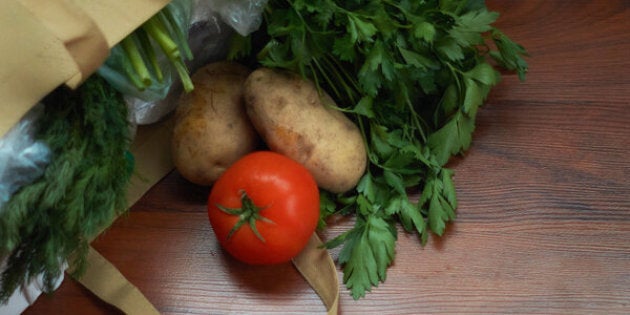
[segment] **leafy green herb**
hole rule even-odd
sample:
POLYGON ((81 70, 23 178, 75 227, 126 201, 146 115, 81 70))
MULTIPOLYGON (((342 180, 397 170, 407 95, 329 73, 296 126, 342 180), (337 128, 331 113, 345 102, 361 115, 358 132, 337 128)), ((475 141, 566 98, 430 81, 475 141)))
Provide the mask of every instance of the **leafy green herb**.
POLYGON ((75 91, 61 87, 44 99, 45 111, 38 123, 40 127, 36 137, 47 144, 52 153, 51 163, 47 167, 42 177, 18 190, 4 206, 0 220, 0 257, 8 259, 0 280, 0 304, 5 303, 17 287, 42 274, 46 291, 51 291, 57 278, 61 275, 63 264, 67 261, 80 274, 84 266, 89 241, 125 209, 127 184, 133 169, 133 158, 128 151, 130 139, 126 105, 121 95, 98 76, 92 76, 75 91))
MULTIPOLYGON (((478 108, 483 104, 492 87, 499 82, 500 76, 489 60, 517 73, 524 80, 527 69, 524 48, 512 41, 492 25, 499 15, 487 10, 484 1, 446 0, 439 1, 379 0, 334 1, 330 0, 270 0, 265 11, 264 45, 254 52, 260 65, 291 70, 315 81, 318 86, 332 95, 339 105, 339 109, 352 117, 362 131, 368 151, 370 165, 355 191, 341 195, 323 194, 322 210, 325 215, 336 213, 356 215, 356 222, 353 228, 328 242, 328 247, 343 246, 338 262, 344 267, 344 281, 354 298, 359 298, 386 279, 386 270, 395 258, 396 224, 400 223, 405 230, 418 234, 423 245, 431 232, 440 235, 444 234, 448 222, 454 219, 457 203, 452 170, 445 167, 451 156, 462 153, 470 146, 478 108), (410 198, 410 191, 417 191, 421 194, 417 200, 410 198)), ((246 56, 254 41, 239 38, 230 56, 246 56)))

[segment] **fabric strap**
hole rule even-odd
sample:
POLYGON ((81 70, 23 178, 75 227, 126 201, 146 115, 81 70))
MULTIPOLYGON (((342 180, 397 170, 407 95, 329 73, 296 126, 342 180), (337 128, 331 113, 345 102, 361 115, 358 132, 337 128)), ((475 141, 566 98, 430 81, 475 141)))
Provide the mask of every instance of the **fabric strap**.
MULTIPOLYGON (((114 265, 97 252, 94 248, 90 247, 87 259, 88 267, 84 275, 76 280, 106 303, 110 304, 126 314, 150 315, 161 314, 142 293, 139 289, 126 279, 114 265)), ((319 296, 326 308, 328 315, 338 315, 339 289, 335 265, 327 251, 321 248, 322 242, 315 233, 301 254, 294 258, 293 263, 296 268, 319 296)))
POLYGON ((101 255, 94 248, 90 247, 87 258, 88 266, 84 275, 76 280, 105 302, 117 308, 125 314, 152 315, 159 315, 159 312, 143 294, 120 273, 118 269, 101 255))
POLYGON ((339 297, 339 288, 337 270, 335 265, 328 251, 322 247, 323 243, 318 236, 314 234, 305 248, 298 256, 293 259, 293 263, 295 267, 302 275, 318 295, 326 307, 328 315, 337 315, 338 311, 339 297))

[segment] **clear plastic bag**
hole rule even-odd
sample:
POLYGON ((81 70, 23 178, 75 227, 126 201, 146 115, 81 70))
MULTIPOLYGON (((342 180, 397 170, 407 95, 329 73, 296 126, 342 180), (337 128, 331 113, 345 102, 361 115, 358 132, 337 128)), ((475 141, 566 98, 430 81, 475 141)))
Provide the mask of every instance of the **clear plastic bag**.
POLYGON ((4 206, 15 192, 23 186, 31 183, 43 174, 50 160, 51 153, 49 147, 44 143, 34 139, 37 128, 36 123, 38 119, 43 113, 43 105, 39 104, 32 108, 4 137, 0 138, 0 215, 2 215, 4 206))
MULTIPOLYGON (((149 68, 152 76, 152 80, 151 85, 141 91, 137 88, 126 73, 128 69, 132 69, 131 61, 127 57, 121 44, 116 45, 110 50, 110 55, 104 63, 98 70, 98 74, 104 78, 119 91, 126 95, 150 102, 164 99, 169 92, 173 82, 177 81, 177 73, 170 62, 160 50, 159 46, 155 42, 151 41, 158 62, 158 66, 162 72, 163 78, 161 82, 156 79, 157 76, 154 70, 149 68)), ((174 0, 168 4, 171 13, 178 28, 184 30, 189 30, 194 1, 192 0, 174 0)), ((145 64, 152 64, 147 55, 143 53, 142 58, 145 64)), ((171 32, 171 35, 176 41, 181 40, 171 32)), ((136 45, 140 47, 140 43, 135 38, 136 45)), ((187 38, 180 39, 187 41, 187 38)))
POLYGON ((208 1, 221 16, 224 22, 231 26, 238 33, 243 36, 246 36, 258 29, 262 22, 262 13, 267 2, 267 0, 213 0, 208 1))

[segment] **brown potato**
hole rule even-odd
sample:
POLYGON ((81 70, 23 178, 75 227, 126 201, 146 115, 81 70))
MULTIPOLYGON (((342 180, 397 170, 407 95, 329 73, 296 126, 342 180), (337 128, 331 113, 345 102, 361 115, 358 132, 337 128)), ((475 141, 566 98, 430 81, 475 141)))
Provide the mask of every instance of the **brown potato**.
POLYGON ((362 136, 357 126, 341 112, 326 105, 335 105, 331 97, 324 93, 320 94, 312 82, 304 80, 296 74, 284 71, 261 68, 250 74, 245 83, 244 92, 247 113, 259 134, 271 150, 281 153, 303 164, 312 174, 321 188, 336 193, 348 191, 354 187, 365 172, 367 161, 367 155, 362 136))
POLYGON ((259 138, 245 111, 243 101, 243 84, 251 70, 239 64, 228 62, 217 62, 204 66, 194 73, 191 78, 195 87, 194 91, 182 95, 175 113, 175 124, 173 132, 172 153, 174 164, 183 177, 192 182, 201 185, 210 185, 234 162, 239 158, 255 149, 259 142, 259 138))

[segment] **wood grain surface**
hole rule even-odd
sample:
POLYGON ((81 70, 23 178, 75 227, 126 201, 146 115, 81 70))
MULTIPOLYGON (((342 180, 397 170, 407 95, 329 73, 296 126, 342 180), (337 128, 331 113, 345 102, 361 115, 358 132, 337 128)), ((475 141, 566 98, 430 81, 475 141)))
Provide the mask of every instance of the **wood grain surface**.
MULTIPOLYGON (((452 161, 459 201, 458 217, 441 239, 433 239, 423 248, 415 237, 400 232, 395 263, 389 270, 387 281, 356 302, 342 286, 340 314, 630 314, 630 81, 630 1, 495 0, 486 2, 490 8, 501 13, 497 26, 528 49, 530 69, 526 82, 520 83, 515 75, 507 74, 480 111, 472 147, 465 155, 452 161)), ((156 186, 94 243, 94 247, 119 268, 154 304, 163 314, 324 314, 324 308, 317 296, 291 265, 268 267, 250 267, 236 262, 219 249, 207 220, 205 205, 208 189, 191 185, 174 172, 156 186)), ((53 295, 40 297, 24 314, 116 314, 115 310, 104 304, 68 277, 53 295)), ((339 221, 322 234, 324 238, 343 232, 351 222, 339 221)))

